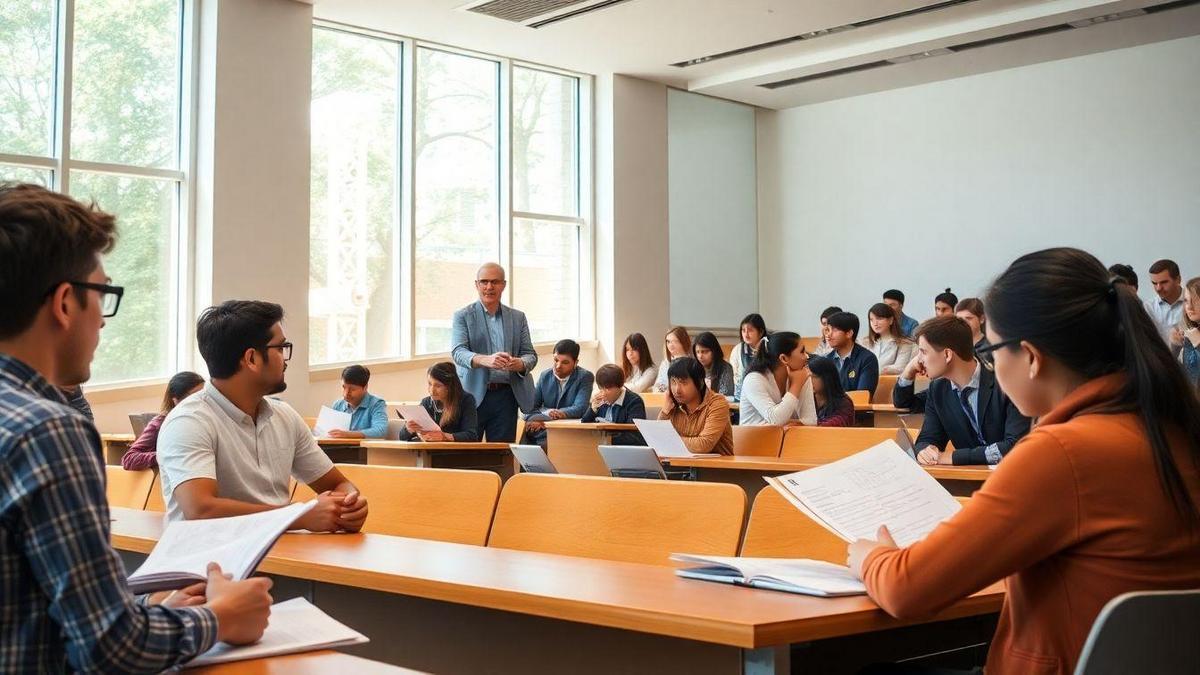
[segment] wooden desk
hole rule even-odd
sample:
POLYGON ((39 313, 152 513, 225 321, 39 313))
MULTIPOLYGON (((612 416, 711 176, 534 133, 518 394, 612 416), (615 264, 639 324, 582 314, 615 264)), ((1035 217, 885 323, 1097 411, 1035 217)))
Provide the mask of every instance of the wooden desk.
POLYGON ((512 474, 511 452, 508 443, 474 442, 424 442, 365 440, 358 443, 366 450, 366 464, 373 465, 469 469, 493 470, 505 478, 512 474))
POLYGON ((613 436, 618 433, 638 430, 634 424, 594 423, 585 424, 572 420, 555 420, 546 422, 548 457, 560 473, 606 476, 611 475, 597 450, 599 446, 611 444, 613 436))
POLYGON ((338 463, 366 464, 366 451, 362 446, 366 439, 346 438, 319 437, 315 439, 319 446, 331 460, 338 463))
POLYGON ((311 652, 235 662, 192 669, 187 672, 199 675, 327 675, 332 674, 345 675, 349 673, 356 675, 394 675, 415 674, 419 672, 390 665, 330 650, 321 650, 311 652))
MULTIPOLYGON (((988 641, 1004 590, 998 583, 926 620, 906 622, 890 618, 865 596, 825 599, 679 579, 668 566, 617 562, 369 534, 343 535, 288 534, 280 539, 259 568, 277 578, 272 593, 277 601, 303 594, 330 615, 371 638, 370 644, 347 648, 350 653, 430 672, 715 673, 787 673, 793 653, 789 645, 849 636, 870 641, 866 635, 922 623, 958 620, 949 627, 973 626, 963 640, 988 641)), ((128 566, 153 547, 163 528, 162 515, 114 507, 113 546, 126 553, 128 566)), ((893 632, 878 636, 910 655, 936 652, 952 643, 944 627, 913 629, 911 639, 897 640, 893 632)), ((811 647, 794 653, 808 668, 819 650, 811 647)), ((864 645, 854 653, 865 659, 881 658, 864 645)), ((901 658, 894 651, 882 658, 901 658)))
POLYGON ((136 438, 136 435, 129 433, 106 433, 101 435, 102 447, 106 464, 119 465, 124 454, 136 438))

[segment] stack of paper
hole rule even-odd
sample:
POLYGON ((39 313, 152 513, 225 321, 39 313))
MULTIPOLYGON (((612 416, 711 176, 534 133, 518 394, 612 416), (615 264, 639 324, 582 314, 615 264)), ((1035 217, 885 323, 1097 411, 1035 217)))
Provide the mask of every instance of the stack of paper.
POLYGON ((337 411, 327 406, 322 406, 313 429, 314 436, 323 437, 328 435, 330 431, 337 430, 349 430, 351 419, 351 413, 337 411))
POLYGON ((184 665, 185 669, 234 661, 268 657, 366 643, 368 638, 333 619, 303 598, 295 598, 272 606, 268 625, 260 641, 252 645, 236 646, 218 642, 208 651, 184 665))
POLYGON ((718 457, 718 453, 696 454, 689 450, 669 420, 657 420, 633 419, 634 422, 645 441, 647 446, 651 447, 660 458, 681 457, 685 458, 694 457, 718 457))
POLYGON ((670 559, 681 562, 697 563, 703 566, 676 570, 676 574, 680 577, 823 597, 832 597, 866 594, 866 589, 862 582, 853 575, 847 567, 823 561, 804 559, 718 557, 683 554, 673 554, 670 559))

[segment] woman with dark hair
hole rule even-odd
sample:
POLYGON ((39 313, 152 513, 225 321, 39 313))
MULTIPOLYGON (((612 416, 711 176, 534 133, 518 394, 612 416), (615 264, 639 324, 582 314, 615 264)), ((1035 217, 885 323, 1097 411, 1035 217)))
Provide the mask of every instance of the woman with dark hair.
POLYGON ((1200 404, 1139 300, 1093 256, 1077 249, 1057 248, 1022 256, 997 278, 986 298, 988 335, 997 381, 1022 414, 1040 419, 1036 428, 1022 439, 960 511, 920 541, 899 550, 883 526, 878 541, 859 540, 849 546, 849 567, 864 580, 869 594, 884 610, 897 617, 927 616, 999 580, 1006 579, 1007 594, 985 668, 988 675, 1036 672, 1072 673, 1092 624, 1107 602, 1128 591, 1200 588, 1200 404))
POLYGON ((400 440, 408 441, 445 442, 474 442, 479 440, 476 403, 474 397, 463 389, 454 364, 450 362, 439 362, 430 367, 427 372, 428 395, 421 400, 420 404, 440 428, 435 431, 423 431, 418 423, 410 420, 400 434, 400 440))
POLYGON ((693 356, 705 369, 705 382, 708 387, 727 397, 734 397, 735 391, 733 368, 725 359, 723 349, 714 334, 710 332, 703 332, 698 335, 693 344, 693 356))
POLYGON ((689 450, 697 454, 716 453, 729 455, 733 453, 732 427, 729 404, 725 397, 708 388, 705 383, 705 368, 694 358, 682 357, 673 362, 667 370, 670 387, 658 419, 670 420, 689 450))
POLYGON ((832 359, 825 357, 815 357, 809 361, 809 368, 811 372, 812 390, 818 426, 829 427, 846 427, 853 426, 855 418, 854 404, 843 389, 837 367, 832 359))
POLYGON ((946 288, 944 292, 937 295, 934 302, 935 316, 948 316, 954 314, 956 305, 958 304, 958 297, 952 292, 950 288, 946 288))
POLYGON ((985 333, 986 317, 983 303, 979 298, 963 298, 955 307, 955 315, 964 320, 972 328, 972 338, 976 351, 989 345, 985 333))
POLYGON ((768 333, 764 318, 759 313, 751 313, 744 317, 740 324, 740 340, 731 351, 729 358, 729 362, 732 367, 734 383, 734 400, 740 400, 742 384, 750 363, 761 341, 768 333))
POLYGON ((1200 391, 1200 277, 1196 277, 1189 280, 1185 287, 1187 292, 1183 312, 1177 329, 1181 337, 1181 348, 1178 359, 1184 370, 1186 378, 1194 391, 1200 391))
POLYGON ((904 335, 901 329, 898 315, 890 305, 881 302, 874 305, 868 311, 868 329, 860 342, 865 347, 874 353, 878 361, 881 374, 900 374, 915 355, 916 351, 916 343, 904 335))
POLYGON ((157 468, 157 440, 161 426, 167 415, 185 398, 203 387, 205 380, 195 372, 183 371, 172 376, 168 382, 158 414, 146 426, 138 437, 125 452, 121 462, 124 469, 132 471, 157 468))
POLYGON ((661 362, 655 382, 654 391, 663 392, 668 391, 668 378, 667 371, 670 363, 680 358, 691 357, 692 353, 692 344, 691 339, 686 329, 679 325, 670 329, 664 337, 664 356, 661 362))
POLYGON ((629 335, 624 342, 621 355, 621 367, 625 380, 625 387, 635 393, 642 393, 651 389, 658 375, 658 369, 653 360, 645 337, 640 333, 635 332, 629 335))
POLYGON ((782 426, 790 424, 816 425, 818 421, 813 396, 813 387, 808 366, 810 359, 799 335, 789 331, 779 331, 763 339, 743 381, 739 426, 756 426, 765 425, 782 426))

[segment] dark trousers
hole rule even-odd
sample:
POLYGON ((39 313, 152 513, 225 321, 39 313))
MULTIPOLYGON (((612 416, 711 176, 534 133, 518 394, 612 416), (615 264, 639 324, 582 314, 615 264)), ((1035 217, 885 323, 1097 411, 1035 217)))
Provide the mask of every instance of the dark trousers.
POLYGON ((480 440, 490 442, 502 442, 511 443, 516 441, 516 435, 518 404, 510 386, 505 386, 494 389, 489 389, 477 409, 478 416, 477 429, 480 440))

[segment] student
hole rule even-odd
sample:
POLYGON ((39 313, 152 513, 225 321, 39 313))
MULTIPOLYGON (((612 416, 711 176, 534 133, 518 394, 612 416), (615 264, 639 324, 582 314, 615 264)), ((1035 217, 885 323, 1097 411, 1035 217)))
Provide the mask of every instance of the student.
POLYGON ((676 326, 672 328, 664 337, 664 358, 660 364, 653 391, 664 392, 668 390, 668 378, 667 371, 671 362, 679 358, 690 357, 692 353, 690 337, 685 328, 676 326))
POLYGON ((918 353, 899 377, 893 390, 893 402, 896 407, 924 413, 924 422, 915 444, 921 464, 944 464, 977 465, 998 463, 1030 429, 1030 420, 1021 414, 998 385, 990 364, 986 366, 976 359, 972 344, 970 327, 960 318, 949 316, 927 320, 918 327, 918 353), (914 382, 917 376, 927 376, 932 380, 926 392, 914 395, 914 382), (948 441, 954 444, 954 451, 945 450, 948 441))
POLYGON ((817 356, 827 356, 832 350, 828 343, 828 337, 829 329, 828 318, 833 315, 844 311, 839 307, 835 306, 831 306, 823 310, 820 316, 821 338, 813 354, 817 356))
POLYGON ((594 377, 592 373, 577 365, 580 347, 574 340, 564 339, 554 345, 553 367, 542 372, 537 381, 533 411, 526 415, 524 442, 546 447, 547 433, 544 427, 545 420, 580 419, 587 409, 589 397, 593 387, 594 377))
POLYGON ((1184 308, 1184 312, 1177 330, 1182 335, 1181 348, 1178 358, 1183 367, 1186 376, 1193 390, 1200 392, 1200 277, 1196 277, 1189 280, 1186 285, 1187 297, 1184 308))
POLYGON ((859 333, 860 323, 857 316, 848 312, 842 312, 831 316, 828 320, 830 326, 829 343, 832 348, 828 358, 833 359, 838 367, 844 391, 863 390, 873 393, 878 383, 879 371, 878 361, 873 353, 855 342, 859 333))
POLYGON ((882 374, 899 374, 915 354, 916 344, 902 334, 894 309, 884 303, 877 303, 871 307, 868 313, 868 321, 869 329, 861 343, 875 355, 882 374))
POLYGON ((709 388, 731 399, 736 391, 733 368, 724 358, 724 351, 714 334, 710 332, 704 332, 699 334, 693 344, 693 356, 705 369, 705 380, 709 388))
POLYGON ((167 414, 177 406, 182 400, 201 389, 204 384, 204 379, 194 372, 184 371, 176 374, 168 381, 160 409, 160 413, 149 422, 135 441, 131 444, 122 457, 121 463, 125 470, 135 471, 157 468, 157 441, 161 425, 167 414))
POLYGON ((813 385, 808 365, 810 360, 799 334, 787 331, 778 331, 764 338, 743 381, 739 426, 775 425, 780 426, 791 424, 816 425, 818 421, 813 395, 813 385))
POLYGON ((734 389, 734 399, 739 401, 743 379, 761 341, 767 334, 766 324, 762 316, 756 313, 751 313, 742 319, 739 330, 741 340, 731 351, 729 362, 733 369, 734 389))
POLYGON ((984 327, 986 323, 986 317, 982 301, 977 298, 964 298, 958 302, 955 308, 955 316, 966 322, 972 331, 972 339, 975 350, 981 350, 989 344, 984 333, 984 327))
POLYGON ((1157 297, 1144 303, 1145 308, 1156 324, 1162 338, 1169 346, 1173 355, 1178 355, 1182 347, 1183 337, 1177 328, 1183 314, 1185 300, 1179 267, 1173 260, 1163 259, 1155 262, 1150 268, 1150 279, 1157 297))
POLYGON ((953 316, 958 302, 957 296, 952 292, 950 288, 946 288, 944 292, 935 296, 934 307, 934 317, 953 316))
POLYGON ((464 390, 453 362, 439 362, 427 369, 427 395, 419 402, 439 428, 435 431, 423 431, 418 423, 410 420, 400 434, 400 440, 409 441, 444 442, 474 442, 479 441, 476 403, 473 396, 464 390))
POLYGON ((892 307, 895 312, 899 316, 901 329, 902 333, 907 337, 912 338, 915 331, 919 324, 918 321, 906 315, 903 310, 905 301, 905 294, 896 288, 883 292, 882 301, 892 307))
POLYGON ((624 385, 636 394, 648 391, 653 387, 658 374, 658 367, 653 360, 645 337, 640 333, 632 333, 625 340, 622 351, 621 367, 624 374, 624 385))
POLYGON ((366 367, 359 365, 352 365, 345 368, 341 373, 343 397, 332 404, 334 410, 351 414, 349 430, 334 429, 329 431, 329 436, 335 438, 374 438, 381 439, 387 437, 388 411, 385 400, 367 391, 371 372, 366 367))
POLYGON ((106 319, 116 315, 124 290, 107 279, 101 256, 112 251, 116 237, 114 217, 35 185, 0 185, 0 344, 0 473, 5 486, 0 492, 0 513, 4 542, 0 547, 0 591, 4 612, 0 634, 0 673, 100 672, 155 673, 181 665, 220 642, 250 644, 262 637, 270 611, 269 578, 228 581, 217 564, 209 564, 207 580, 169 596, 133 597, 128 587, 125 569, 110 544, 110 521, 99 435, 93 424, 70 409, 59 387, 76 387, 90 378, 92 359, 106 319))
POLYGON ((1137 294, 1138 290, 1138 276, 1134 269, 1128 264, 1117 263, 1109 267, 1108 270, 1111 275, 1117 276, 1124 280, 1127 287, 1137 294))
POLYGON ((704 381, 704 368, 695 358, 684 357, 676 360, 668 370, 670 389, 658 418, 669 420, 689 450, 695 454, 717 453, 727 455, 733 454, 732 426, 729 403, 724 397, 708 388, 704 381))
POLYGON ((995 282, 986 299, 989 321, 986 329, 994 355, 995 377, 1023 414, 1040 421, 957 514, 909 547, 899 550, 884 527, 877 541, 862 540, 849 545, 849 566, 864 580, 870 597, 891 615, 901 618, 929 616, 995 582, 1006 580, 1005 600, 986 664, 987 675, 1075 672, 1080 652, 1102 607, 1124 592, 1200 588, 1200 516, 1200 407, 1135 295, 1123 289, 1093 256, 1077 249, 1051 249, 1020 257, 995 282))
POLYGON ((855 406, 843 389, 837 368, 832 359, 825 357, 816 357, 809 362, 813 394, 818 426, 827 427, 849 427, 854 425, 855 415, 855 406))
POLYGON ((292 476, 317 492, 317 506, 291 524, 293 528, 314 531, 359 531, 367 516, 367 501, 322 452, 304 420, 290 405, 271 397, 286 390, 284 375, 292 348, 282 329, 283 309, 270 302, 231 300, 204 310, 197 323, 196 340, 212 380, 202 390, 182 400, 163 422, 158 439, 158 456, 162 489, 169 520, 200 519, 241 515, 277 509, 290 503, 292 476))
MULTIPOLYGON (((621 368, 613 364, 605 364, 595 372, 595 382, 598 390, 592 397, 581 419, 582 423, 605 422, 627 424, 636 419, 646 419, 646 411, 643 399, 624 385, 624 375, 621 368)), ((638 432, 619 432, 612 437, 612 445, 645 445, 644 440, 638 432)))

